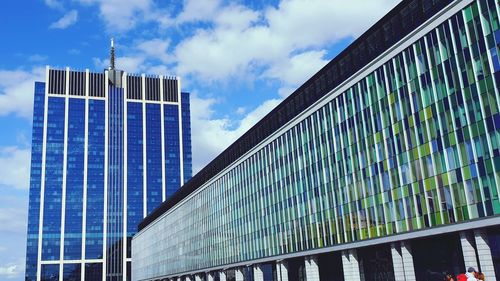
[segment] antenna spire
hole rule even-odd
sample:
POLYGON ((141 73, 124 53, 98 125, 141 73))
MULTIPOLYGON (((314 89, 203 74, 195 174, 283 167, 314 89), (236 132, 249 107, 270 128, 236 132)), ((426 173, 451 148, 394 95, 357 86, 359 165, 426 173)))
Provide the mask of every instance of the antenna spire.
POLYGON ((115 68, 115 55, 114 42, 114 38, 111 38, 111 42, 110 57, 110 70, 114 70, 115 68))

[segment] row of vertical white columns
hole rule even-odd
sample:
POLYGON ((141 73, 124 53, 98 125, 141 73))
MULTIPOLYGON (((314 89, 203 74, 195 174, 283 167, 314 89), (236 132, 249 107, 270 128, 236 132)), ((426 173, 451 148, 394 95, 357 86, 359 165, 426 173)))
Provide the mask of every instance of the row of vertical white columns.
POLYGON ((277 261, 276 268, 278 281, 288 281, 288 265, 286 261, 282 260, 281 261, 277 261))
POLYGON ((415 281, 416 279, 411 249, 409 244, 404 242, 396 242, 391 244, 391 255, 392 257, 395 280, 400 281, 398 280, 405 281, 415 281))
POLYGON ((473 267, 474 269, 479 270, 484 273, 488 280, 496 280, 495 272, 491 252, 491 250, 486 232, 480 229, 472 232, 468 232, 464 231, 460 232, 460 240, 462 248, 463 256, 464 256, 465 270, 469 267, 473 267))
POLYGON ((262 269, 260 265, 254 265, 253 269, 254 281, 264 281, 264 275, 262 269))
POLYGON ((344 274, 344 278, 345 280, 360 281, 364 281, 364 276, 362 273, 362 269, 358 260, 357 251, 354 249, 350 249, 352 250, 348 250, 342 251, 341 255, 344 274))
POLYGON ((225 281, 227 280, 226 275, 226 273, 222 271, 219 273, 219 280, 221 281, 225 281))
POLYGON ((309 281, 318 281, 320 280, 319 269, 318 260, 316 256, 308 256, 310 257, 305 257, 305 270, 306 280, 309 281))
POLYGON ((243 270, 241 268, 237 268, 235 271, 235 281, 244 281, 244 279, 243 270))
MULTIPOLYGON (((467 231, 460 232, 460 238, 465 266, 464 270, 469 267, 473 267, 477 270, 481 270, 489 280, 496 280, 494 266, 487 234, 484 230, 467 231)), ((404 241, 391 243, 390 247, 393 265, 395 281, 416 281, 412 250, 409 242, 404 241)), ((356 249, 351 249, 342 251, 341 256, 345 280, 354 281, 365 281, 364 275, 363 264, 359 257, 356 249)), ((319 266, 317 256, 306 256, 304 260, 305 277, 307 281, 320 281, 319 266)), ((288 281, 288 263, 284 260, 278 260, 276 263, 276 273, 278 281, 288 281)), ((261 265, 253 265, 253 271, 254 281, 264 281, 264 274, 261 265)), ((206 273, 206 281, 214 281, 214 274, 219 274, 219 281, 227 281, 226 272, 221 271, 217 273, 206 273)), ((234 269, 236 281, 244 281, 244 273, 243 268, 234 269)), ((202 281, 202 275, 195 275, 193 280, 193 277, 187 276, 183 279, 177 277, 177 281, 202 281)))

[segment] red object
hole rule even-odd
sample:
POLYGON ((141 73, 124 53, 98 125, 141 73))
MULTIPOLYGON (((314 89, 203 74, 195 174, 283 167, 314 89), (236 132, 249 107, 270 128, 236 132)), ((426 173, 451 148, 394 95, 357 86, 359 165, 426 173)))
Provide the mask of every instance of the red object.
POLYGON ((459 274, 457 277, 457 281, 467 281, 467 276, 464 274, 459 274))

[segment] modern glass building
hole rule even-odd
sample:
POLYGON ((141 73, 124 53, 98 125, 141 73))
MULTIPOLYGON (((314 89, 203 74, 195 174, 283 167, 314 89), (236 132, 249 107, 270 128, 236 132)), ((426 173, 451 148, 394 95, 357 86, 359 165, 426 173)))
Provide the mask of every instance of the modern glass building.
POLYGON ((191 151, 189 93, 180 93, 180 80, 173 77, 130 75, 121 71, 112 69, 99 73, 66 69, 62 70, 47 67, 45 82, 35 82, 35 91, 27 248, 26 281, 56 281, 69 280, 88 281, 101 280, 110 281, 131 279, 131 240, 140 221, 169 197, 186 181, 191 177, 191 151))
POLYGON ((470 266, 485 273, 488 281, 500 276, 500 60, 500 0, 404 0, 227 149, 142 222, 132 244, 133 280, 324 280, 399 280, 412 281, 443 280, 445 272, 458 274, 470 266))

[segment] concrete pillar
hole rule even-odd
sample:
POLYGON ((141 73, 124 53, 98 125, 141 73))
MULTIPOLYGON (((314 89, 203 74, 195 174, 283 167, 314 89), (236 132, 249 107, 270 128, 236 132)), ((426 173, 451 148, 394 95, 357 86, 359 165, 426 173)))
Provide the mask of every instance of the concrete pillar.
POLYGON ((397 281, 406 281, 405 278, 404 270, 403 261, 401 250, 401 248, 398 242, 393 242, 395 243, 391 243, 390 248, 391 246, 391 254, 393 263, 393 267, 395 279, 397 281))
POLYGON ((341 254, 343 269, 344 276, 344 280, 349 281, 347 280, 352 280, 352 270, 349 259, 349 255, 348 251, 342 251, 341 254))
POLYGON ((214 281, 214 273, 210 272, 208 272, 207 274, 206 272, 207 280, 208 281, 214 281))
POLYGON ((219 274, 219 280, 222 281, 226 281, 226 273, 224 271, 220 271, 219 274))
POLYGON ((362 266, 359 261, 358 259, 357 252, 355 249, 350 249, 352 250, 342 251, 342 259, 344 275, 344 279, 347 281, 347 280, 352 281, 364 281, 364 274, 362 266))
MULTIPOLYGON (((496 280, 495 271, 493 262, 489 243, 487 233, 483 230, 474 230, 474 233, 477 250, 478 255, 479 259, 480 267, 481 272, 483 272, 486 280, 496 280)), ((475 269, 478 270, 480 269, 475 269)))
POLYGON ((281 260, 276 262, 277 277, 278 281, 288 281, 288 266, 286 261, 285 260, 281 260))
POLYGON ((182 281, 182 278, 181 277, 177 277, 177 281, 182 281))
POLYGON ((319 268, 318 261, 316 256, 307 256, 309 257, 305 257, 305 270, 306 280, 309 281, 319 281, 320 279, 319 272, 319 268))
POLYGON ((473 245, 473 239, 471 235, 467 232, 465 231, 461 231, 460 234, 460 238, 464 259, 465 267, 465 271, 470 267, 474 267, 477 271, 478 269, 478 264, 477 262, 475 249, 473 245))
POLYGON ((202 281, 202 275, 200 274, 196 274, 195 277, 195 281, 202 281))
POLYGON ((262 269, 260 265, 253 265, 253 269, 254 281, 264 281, 264 277, 262 269))
POLYGON ((243 270, 242 268, 238 268, 236 269, 235 270, 235 281, 244 281, 244 277, 243 270))
POLYGON ((416 279, 410 245, 403 242, 395 242, 391 244, 391 252, 392 256, 394 273, 396 281, 415 281, 416 279))
POLYGON ((185 278, 185 281, 193 281, 193 277, 189 275, 188 274, 185 278))
POLYGON ((403 264, 405 276, 405 280, 408 281, 416 281, 416 277, 415 273, 413 257, 411 247, 409 242, 407 242, 403 241, 402 243, 401 241, 401 252, 403 260, 403 264))

